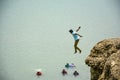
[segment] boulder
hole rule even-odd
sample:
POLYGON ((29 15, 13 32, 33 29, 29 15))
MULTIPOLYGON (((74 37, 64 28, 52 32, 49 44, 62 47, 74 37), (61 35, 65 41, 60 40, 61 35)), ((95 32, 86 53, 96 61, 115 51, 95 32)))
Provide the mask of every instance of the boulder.
POLYGON ((106 39, 99 42, 95 45, 91 51, 89 56, 86 58, 85 62, 89 67, 90 65, 91 79, 92 80, 120 80, 120 60, 119 62, 120 58, 120 38, 113 38, 111 39, 106 39))

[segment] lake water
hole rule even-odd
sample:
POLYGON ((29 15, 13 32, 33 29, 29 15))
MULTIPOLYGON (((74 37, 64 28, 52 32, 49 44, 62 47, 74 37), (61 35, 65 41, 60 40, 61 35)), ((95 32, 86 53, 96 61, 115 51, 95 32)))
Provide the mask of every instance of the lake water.
MULTIPOLYGON (((81 54, 74 54, 73 51, 72 44, 71 47, 65 48, 69 45, 66 46, 66 44, 62 45, 62 41, 59 43, 53 44, 54 42, 49 43, 49 46, 45 44, 44 45, 39 44, 37 41, 35 42, 32 40, 25 38, 25 37, 20 39, 20 35, 16 35, 15 33, 16 36, 11 38, 9 33, 9 36, 5 35, 2 36, 1 43, 2 44, 0 50, 1 51, 0 58, 0 80, 38 80, 76 80, 90 80, 90 75, 89 68, 85 63, 84 61, 89 51, 84 51, 84 47, 81 54), (67 63, 74 63, 76 66, 76 68, 71 69, 67 69, 65 68, 65 64, 67 63), (43 75, 38 78, 36 75, 36 69, 42 69, 42 71, 43 75), (64 76, 63 77, 61 73, 62 69, 65 69, 68 71, 68 75, 64 76), (76 77, 75 77, 72 75, 75 70, 77 70, 78 71, 80 75, 76 77), (27 41, 23 41, 24 38, 28 40, 27 41), (19 37, 15 39, 14 39, 15 37, 19 37), (32 44, 29 44, 29 40, 30 42, 32 44), (53 47, 56 45, 56 46, 54 49, 53 47), (59 44, 60 46, 57 45, 59 44), (32 41, 34 42, 31 42, 32 41)), ((14 34, 10 35, 13 36, 13 35, 14 34)))
POLYGON ((72 52, 68 51, 68 54, 66 50, 65 53, 63 49, 63 51, 59 51, 59 50, 53 52, 53 53, 50 51, 52 48, 51 49, 45 48, 46 52, 40 52, 40 50, 39 49, 35 49, 38 47, 31 48, 30 46, 24 47, 26 45, 22 45, 13 44, 9 45, 3 45, 1 46, 0 63, 0 79, 3 80, 37 80, 71 80, 90 80, 90 76, 89 67, 84 63, 85 55, 84 51, 80 54, 73 54, 72 52), (68 69, 65 68, 65 64, 68 63, 74 63, 76 66, 76 68, 68 69), (36 76, 36 69, 42 69, 42 71, 43 75, 39 77, 36 76), (68 75, 64 76, 63 77, 61 73, 62 69, 66 69, 68 71, 68 75), (80 75, 76 77, 73 76, 73 72, 76 70, 78 71, 80 75))

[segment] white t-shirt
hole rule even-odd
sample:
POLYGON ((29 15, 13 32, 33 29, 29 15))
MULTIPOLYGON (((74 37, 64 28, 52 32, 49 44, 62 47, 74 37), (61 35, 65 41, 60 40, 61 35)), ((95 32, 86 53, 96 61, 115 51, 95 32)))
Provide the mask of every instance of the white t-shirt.
POLYGON ((78 40, 80 37, 77 35, 75 34, 78 32, 73 31, 72 34, 74 38, 74 40, 78 40))

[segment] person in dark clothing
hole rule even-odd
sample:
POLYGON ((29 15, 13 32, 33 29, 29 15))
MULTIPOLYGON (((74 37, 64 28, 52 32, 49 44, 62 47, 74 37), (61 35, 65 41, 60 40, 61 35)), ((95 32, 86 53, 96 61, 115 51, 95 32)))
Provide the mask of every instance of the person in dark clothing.
POLYGON ((67 72, 64 68, 61 73, 62 73, 63 76, 67 75, 67 72))
POLYGON ((73 74, 75 77, 79 75, 80 74, 76 71, 75 70, 73 74))

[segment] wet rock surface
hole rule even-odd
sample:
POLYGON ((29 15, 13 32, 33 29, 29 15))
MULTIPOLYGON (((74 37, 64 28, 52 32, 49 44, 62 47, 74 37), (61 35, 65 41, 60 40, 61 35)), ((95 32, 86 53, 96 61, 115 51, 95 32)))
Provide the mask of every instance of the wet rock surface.
POLYGON ((91 79, 92 80, 120 80, 120 38, 114 38, 110 39, 106 39, 97 43, 93 48, 90 53, 90 55, 86 58, 85 62, 89 67, 90 65, 91 79))

